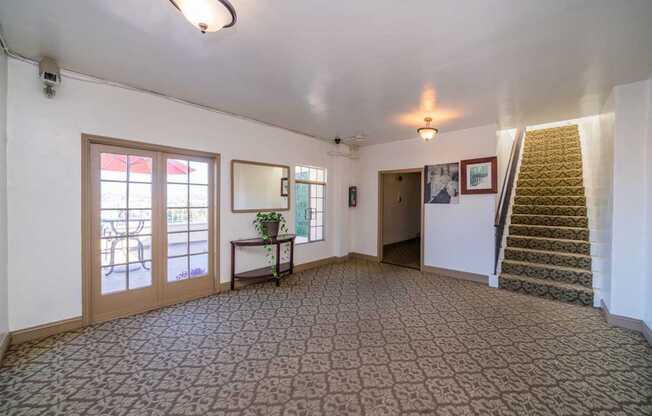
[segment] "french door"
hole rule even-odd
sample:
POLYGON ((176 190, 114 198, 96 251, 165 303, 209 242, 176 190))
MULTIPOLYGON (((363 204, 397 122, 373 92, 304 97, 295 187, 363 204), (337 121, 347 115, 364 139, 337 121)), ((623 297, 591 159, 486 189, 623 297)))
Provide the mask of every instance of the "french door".
POLYGON ((90 145, 90 181, 91 261, 91 322, 98 322, 147 310, 213 293, 215 289, 215 249, 214 159, 151 150, 94 143, 90 145))

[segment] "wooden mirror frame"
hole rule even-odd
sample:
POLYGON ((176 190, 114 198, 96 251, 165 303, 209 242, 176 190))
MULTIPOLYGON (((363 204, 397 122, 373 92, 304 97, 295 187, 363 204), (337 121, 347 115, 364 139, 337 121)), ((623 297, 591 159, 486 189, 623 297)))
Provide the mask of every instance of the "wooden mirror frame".
POLYGON ((272 212, 289 211, 291 206, 291 186, 292 182, 290 177, 291 175, 291 171, 290 166, 286 165, 268 163, 244 160, 232 159, 231 162, 231 209, 232 213, 245 213, 268 212, 272 212), (287 169, 288 175, 288 182, 287 207, 285 208, 271 208, 249 209, 235 209, 235 184, 234 169, 236 163, 272 167, 277 167, 287 169))

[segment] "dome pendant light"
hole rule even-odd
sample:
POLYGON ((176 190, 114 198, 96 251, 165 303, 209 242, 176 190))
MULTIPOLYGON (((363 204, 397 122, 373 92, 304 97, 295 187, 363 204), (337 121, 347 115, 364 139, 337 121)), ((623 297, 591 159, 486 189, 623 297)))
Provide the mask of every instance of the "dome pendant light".
POLYGON ((184 16, 189 22, 203 33, 210 32, 216 32, 223 28, 228 28, 235 25, 237 18, 235 10, 228 0, 169 0, 184 16))
POLYGON ((432 118, 428 117, 427 116, 424 120, 427 126, 417 129, 418 134, 420 135, 423 140, 427 141, 431 141, 438 132, 438 129, 431 127, 430 124, 432 122, 432 118))

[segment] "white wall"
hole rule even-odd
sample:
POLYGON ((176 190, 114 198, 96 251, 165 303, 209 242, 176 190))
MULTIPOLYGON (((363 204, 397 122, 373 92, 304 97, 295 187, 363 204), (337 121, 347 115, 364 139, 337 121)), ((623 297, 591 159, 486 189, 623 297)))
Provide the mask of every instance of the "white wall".
POLYGON ((384 219, 383 224, 383 244, 389 244, 409 240, 417 237, 420 233, 421 217, 421 200, 420 175, 416 173, 396 173, 383 175, 383 215, 384 219))
MULTIPOLYGON (((426 165, 460 161, 466 159, 495 156, 497 151, 496 124, 440 134, 429 144, 419 139, 408 140, 363 147, 360 153, 360 159, 356 167, 359 189, 359 207, 352 213, 351 220, 354 229, 351 251, 373 256, 377 255, 378 185, 378 171, 421 167, 426 165)), ((427 204, 425 208, 424 231, 424 265, 488 275, 493 272, 495 195, 460 195, 460 203, 448 205, 440 204, 427 204)))
POLYGON ((355 174, 355 161, 347 158, 339 157, 334 160, 333 165, 335 171, 340 173, 335 178, 331 177, 329 173, 327 186, 332 190, 328 193, 334 197, 332 197, 334 205, 343 209, 336 209, 331 218, 333 226, 326 230, 327 234, 325 238, 330 239, 331 235, 327 233, 337 231, 339 237, 334 239, 335 243, 334 252, 335 256, 340 257, 348 255, 351 247, 350 243, 354 231, 351 225, 351 214, 358 208, 348 207, 348 187, 357 185, 357 178, 355 174))
POLYGON ((511 155, 512 148, 516 135, 516 129, 508 129, 506 130, 500 130, 496 132, 497 142, 497 148, 496 152, 497 158, 497 187, 498 191, 496 196, 497 206, 499 203, 499 199, 501 195, 503 184, 511 155))
POLYGON ((646 201, 647 227, 647 248, 645 256, 647 260, 646 275, 646 282, 647 282, 645 303, 644 320, 650 330, 652 330, 652 77, 648 81, 648 120, 647 124, 648 134, 646 149, 647 170, 646 175, 647 184, 646 189, 647 200, 646 201))
POLYGON ((7 267, 7 218, 6 165, 7 159, 6 155, 7 143, 7 122, 6 118, 7 110, 7 58, 4 52, 0 51, 0 339, 2 339, 2 335, 8 331, 8 290, 7 267))
POLYGON ((647 222, 646 215, 648 198, 645 191, 648 186, 646 178, 647 166, 650 162, 646 148, 649 137, 647 129, 649 111, 648 107, 649 91, 649 82, 644 81, 615 87, 613 91, 615 116, 614 139, 613 210, 612 251, 609 311, 614 314, 639 319, 643 318, 646 300, 645 298, 647 255, 648 246, 646 236, 647 222))
POLYGON ((610 94, 602 109, 601 113, 597 118, 597 123, 594 123, 592 136, 583 137, 582 146, 585 169, 584 174, 584 179, 587 190, 587 199, 589 211, 590 231, 592 250, 594 257, 594 269, 599 269, 594 272, 594 287, 596 287, 596 300, 605 302, 607 309, 611 307, 612 239, 613 219, 613 186, 614 152, 615 118, 613 94, 610 94), (598 258, 600 263, 596 264, 598 258))
MULTIPOLYGON (((87 133, 221 153, 221 281, 229 280, 230 261, 229 240, 256 235, 252 225, 254 214, 234 214, 230 212, 230 159, 242 159, 291 165, 302 164, 319 166, 328 168, 326 241, 298 246, 296 250, 296 263, 302 263, 341 254, 348 244, 336 239, 335 226, 348 223, 348 209, 336 210, 346 198, 344 187, 351 175, 349 162, 327 156, 330 144, 280 129, 198 108, 140 92, 65 78, 54 99, 45 99, 33 65, 9 59, 8 117, 8 217, 9 259, 9 329, 16 330, 81 315, 81 257, 80 224, 81 208, 80 135, 87 133)), ((239 257, 240 269, 264 265, 262 255, 239 257)), ((289 212, 289 222, 293 227, 293 212, 289 212)))

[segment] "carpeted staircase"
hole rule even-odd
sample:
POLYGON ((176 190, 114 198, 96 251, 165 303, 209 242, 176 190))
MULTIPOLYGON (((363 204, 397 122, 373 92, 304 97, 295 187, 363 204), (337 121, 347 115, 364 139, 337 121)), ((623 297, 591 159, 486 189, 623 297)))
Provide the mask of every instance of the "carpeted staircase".
POLYGON ((587 213, 582 174, 582 161, 578 128, 574 125, 527 132, 514 200, 500 277, 500 287, 513 291, 560 301, 589 306, 593 305, 592 270, 587 213))

